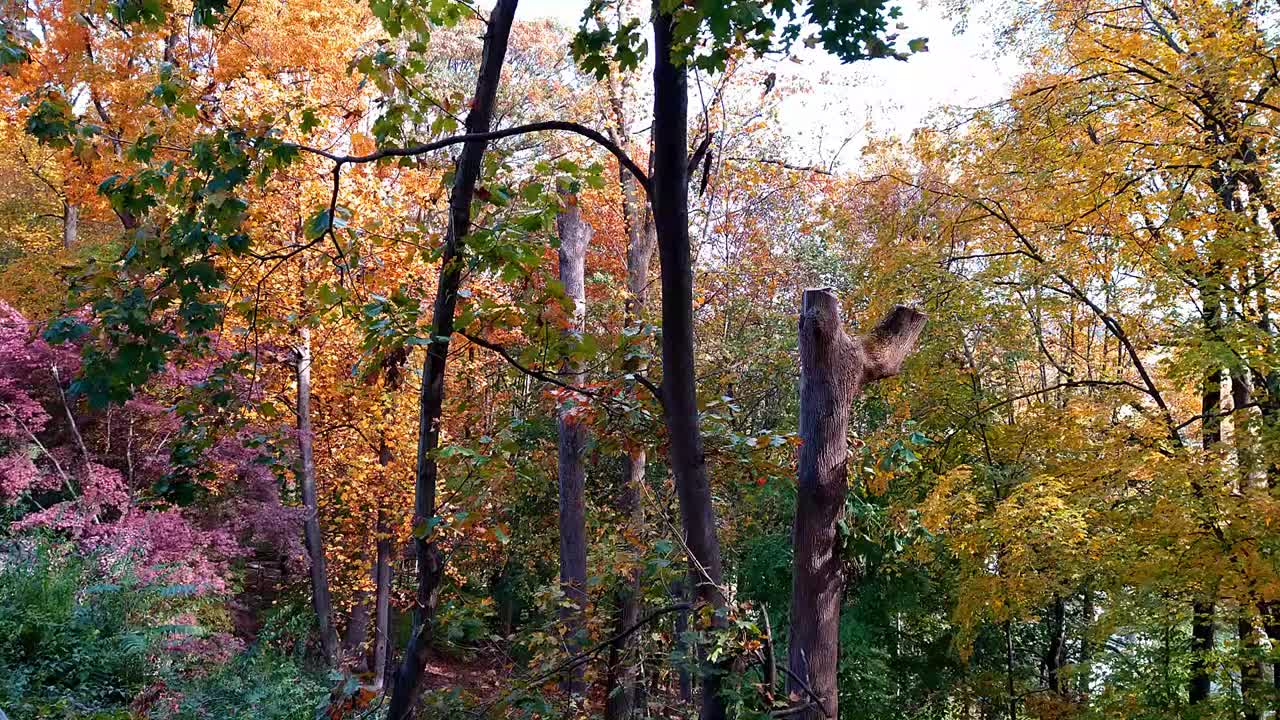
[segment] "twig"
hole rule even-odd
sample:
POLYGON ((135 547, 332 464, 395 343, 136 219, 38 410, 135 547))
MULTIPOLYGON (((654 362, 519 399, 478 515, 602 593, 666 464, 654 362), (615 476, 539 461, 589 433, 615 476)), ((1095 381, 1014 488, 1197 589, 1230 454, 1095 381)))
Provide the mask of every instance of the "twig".
MULTIPOLYGON (((625 639, 657 619, 673 612, 692 609, 693 603, 678 603, 657 609, 634 624, 610 637, 601 641, 589 649, 562 662, 524 683, 524 687, 534 687, 555 676, 584 664, 610 646, 625 639)), ((505 699, 512 697, 513 692, 494 699, 476 709, 470 714, 480 718, 491 708, 505 699)))
POLYGON ((56 365, 52 365, 51 369, 61 400, 66 415, 74 438, 84 458, 87 468, 91 461, 91 456, 79 430, 66 395, 61 384, 60 374, 56 365))
POLYGON ((810 688, 808 684, 787 666, 782 666, 783 671, 813 700, 811 704, 815 704, 822 713, 824 717, 830 719, 830 715, 822 699, 810 688))
POLYGON ((27 435, 39 450, 52 462, 55 469, 63 480, 68 492, 74 497, 76 493, 70 478, 57 459, 41 442, 22 420, 13 408, 7 403, 0 402, 0 407, 8 413, 27 435))
POLYGON ((570 391, 580 393, 589 397, 602 398, 600 393, 578 386, 572 385, 556 378, 551 374, 525 366, 504 347, 500 345, 463 331, 456 331, 472 343, 490 350, 502 357, 506 362, 519 371, 527 375, 570 391))

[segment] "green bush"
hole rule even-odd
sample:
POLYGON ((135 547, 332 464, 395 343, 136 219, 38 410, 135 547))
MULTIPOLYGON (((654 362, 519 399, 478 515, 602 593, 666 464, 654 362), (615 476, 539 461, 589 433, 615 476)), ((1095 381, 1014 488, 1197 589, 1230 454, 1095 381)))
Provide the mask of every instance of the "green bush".
POLYGON ((125 707, 151 676, 149 652, 157 630, 146 623, 167 600, 157 589, 144 587, 131 580, 128 572, 112 572, 123 579, 103 584, 91 558, 76 554, 68 544, 37 538, 11 542, 0 554, 0 707, 15 720, 55 717, 112 717, 125 707))
POLYGON ((157 705, 149 716, 156 720, 313 720, 318 707, 328 698, 329 684, 323 673, 309 671, 297 657, 282 653, 267 645, 259 645, 206 674, 176 685, 177 707, 157 705))

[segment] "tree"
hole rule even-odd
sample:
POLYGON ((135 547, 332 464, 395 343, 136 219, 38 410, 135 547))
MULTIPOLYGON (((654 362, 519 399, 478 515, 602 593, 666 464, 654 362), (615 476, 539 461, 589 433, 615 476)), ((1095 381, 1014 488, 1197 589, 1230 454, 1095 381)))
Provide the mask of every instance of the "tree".
POLYGON ((316 490, 316 473, 314 457, 314 434, 311 412, 311 365, 312 361, 310 329, 303 325, 298 332, 298 343, 294 350, 297 392, 296 409, 299 453, 298 474, 306 516, 304 523, 306 544, 310 558, 310 574, 313 606, 315 610, 325 660, 332 667, 338 662, 337 634, 333 626, 331 601, 316 490))
MULTIPOLYGON (((397 673, 388 715, 389 720, 402 720, 411 716, 426 662, 443 560, 433 538, 432 524, 436 514, 437 460, 434 453, 438 448, 448 354, 462 273, 461 259, 471 222, 472 203, 488 141, 474 140, 465 143, 457 161, 449 203, 449 215, 430 330, 431 340, 424 365, 420 407, 415 506, 415 534, 418 577, 414 627, 397 673)), ((465 125, 468 134, 481 134, 489 130, 517 0, 499 0, 489 17, 475 91, 465 125)))
MULTIPOLYGON (((565 399, 557 412, 560 557, 560 581, 566 604, 561 613, 566 639, 565 645, 573 655, 586 645, 587 563, 584 453, 587 437, 575 399, 565 399)), ((582 333, 586 310, 584 271, 585 253, 592 236, 592 228, 583 220, 576 195, 562 188, 560 195, 563 206, 556 219, 559 242, 559 276, 566 297, 573 305, 565 332, 571 337, 582 333)), ((568 357, 561 372, 567 383, 581 387, 586 376, 581 362, 568 357)), ((565 689, 571 697, 581 695, 585 690, 582 665, 570 671, 565 681, 565 689)))
POLYGON ((844 589, 844 571, 837 541, 837 519, 844 510, 848 489, 847 446, 849 405, 869 383, 896 375, 924 327, 925 317, 916 311, 899 305, 866 336, 854 339, 844 333, 837 296, 826 289, 811 289, 804 292, 800 317, 800 447, 794 534, 794 562, 787 686, 792 694, 816 705, 800 714, 801 718, 838 717, 837 665, 839 654, 839 619, 844 589))

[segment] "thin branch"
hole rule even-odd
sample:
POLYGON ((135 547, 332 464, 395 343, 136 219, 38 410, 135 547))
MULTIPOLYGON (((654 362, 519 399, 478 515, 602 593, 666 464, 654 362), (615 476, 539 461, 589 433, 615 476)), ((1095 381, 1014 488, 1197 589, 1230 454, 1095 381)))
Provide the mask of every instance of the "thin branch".
POLYGON ((648 194, 651 189, 650 179, 626 152, 600 132, 579 123, 564 121, 541 121, 483 133, 465 134, 402 148, 385 148, 363 155, 339 155, 319 149, 292 143, 285 143, 285 146, 327 158, 339 164, 356 164, 374 162, 385 158, 398 157, 411 157, 429 153, 447 147, 468 142, 494 140, 537 132, 557 130, 578 134, 591 140, 613 154, 618 160, 635 178, 648 194))
MULTIPOLYGON (((524 683, 524 687, 534 687, 551 678, 584 664, 604 650, 625 639, 657 619, 673 612, 692 609, 693 605, 689 603, 679 603, 657 609, 634 624, 610 637, 601 641, 589 649, 565 660, 524 683)), ((505 699, 511 698, 514 693, 509 693, 492 700, 471 713, 475 717, 483 717, 489 709, 505 699)))
POLYGON ((832 176, 835 174, 829 170, 820 167, 796 165, 782 160, 765 158, 751 158, 736 156, 732 156, 725 159, 737 162, 748 162, 772 165, 793 171, 810 173, 827 176, 832 176))
POLYGON ((51 369, 69 425, 74 438, 83 456, 87 468, 91 461, 91 456, 80 432, 73 414, 67 397, 62 387, 61 382, 60 374, 56 365, 52 365, 51 369))
POLYGON ((31 431, 12 407, 6 403, 0 402, 0 408, 6 411, 22 429, 41 452, 45 456, 51 461, 72 497, 77 496, 74 487, 70 478, 57 459, 41 442, 35 434, 31 431))
POLYGON ((546 372, 527 367, 516 358, 503 346, 463 331, 456 331, 472 343, 495 352, 514 368, 524 374, 562 388, 594 398, 602 398, 601 393, 567 383, 546 372))
POLYGON ((824 717, 830 719, 831 717, 822 699, 811 689, 807 683, 788 667, 784 665, 780 668, 812 699, 812 704, 816 705, 822 713, 824 717))

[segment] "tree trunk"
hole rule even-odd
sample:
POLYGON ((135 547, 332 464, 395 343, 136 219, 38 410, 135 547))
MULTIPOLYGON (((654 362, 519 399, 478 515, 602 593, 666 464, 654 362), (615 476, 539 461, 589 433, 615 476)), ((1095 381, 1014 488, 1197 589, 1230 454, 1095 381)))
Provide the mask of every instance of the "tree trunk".
MULTIPOLYGON (((651 200, 659 250, 662 297, 662 342, 663 376, 661 389, 668 440, 669 463, 679 501, 685 544, 689 552, 695 599, 715 608, 714 623, 723 623, 722 562, 715 524, 715 515, 705 464, 696 397, 693 313, 693 273, 688 222, 687 70, 683 63, 672 59, 674 47, 674 19, 666 4, 655 0, 653 15, 655 54, 652 138, 654 145, 651 200)), ((703 676, 701 720, 723 720, 726 705, 720 695, 720 673, 710 668, 703 676)))
MULTIPOLYGON (((560 559, 560 582, 569 606, 560 608, 566 648, 570 655, 577 654, 586 644, 587 561, 585 517, 585 472, 583 456, 587 437, 574 404, 561 403, 557 413, 560 559)), ((574 307, 566 337, 571 340, 583 333, 585 318, 585 253, 592 234, 592 228, 583 220, 576 195, 561 191, 562 208, 557 217, 557 228, 560 239, 559 258, 559 275, 566 295, 573 303, 574 307)), ((585 694, 584 664, 577 664, 563 679, 563 688, 569 696, 585 694)), ((580 386, 585 377, 580 360, 566 359, 562 372, 567 383, 580 386)))
MULTIPOLYGON (((1213 597, 1201 597, 1193 602, 1192 612, 1191 669, 1188 695, 1190 704, 1197 704, 1209 699, 1212 683, 1209 656, 1215 645, 1215 610, 1213 597)), ((1206 374, 1202 388, 1202 450, 1207 459, 1221 441, 1221 419, 1219 415, 1221 403, 1221 368, 1213 367, 1206 374)), ((1203 319, 1206 338, 1215 338, 1221 333, 1221 299, 1217 289, 1210 287, 1217 282, 1217 275, 1202 280, 1203 319)), ((1204 492, 1193 485, 1193 489, 1199 497, 1204 492)))
POLYGON ((1044 657, 1046 684, 1050 691, 1056 695, 1064 695, 1061 680, 1061 669, 1064 662, 1064 653, 1065 619, 1066 611, 1064 598, 1055 595, 1051 608, 1048 631, 1049 637, 1044 657))
POLYGON ((392 578, 392 569, 391 562, 393 550, 392 540, 384 512, 379 510, 376 528, 377 538, 374 570, 375 576, 375 636, 373 652, 373 685, 375 689, 381 689, 385 683, 389 658, 390 646, 388 635, 389 629, 389 602, 392 578))
POLYGON ((313 604, 317 617, 322 651, 327 665, 334 666, 337 660, 337 638, 332 622, 332 612, 322 534, 319 522, 313 444, 314 439, 310 412, 311 394, 311 353, 310 330, 305 326, 298 329, 299 343, 295 350, 297 395, 296 399, 299 458, 298 476, 306 516, 304 524, 304 537, 310 560, 310 574, 313 604))
MULTIPOLYGON (((370 592, 366 589, 361 589, 356 592, 350 617, 344 632, 342 646, 343 661, 350 664, 354 672, 360 673, 367 672, 369 665, 365 645, 370 617, 370 592)), ((367 546, 361 554, 361 562, 369 563, 371 579, 376 581, 376 565, 372 561, 367 546)))
POLYGON ((80 206, 76 204, 68 202, 64 202, 62 237, 64 249, 69 250, 73 249, 77 243, 78 235, 78 226, 80 211, 80 206))
POLYGON ((847 495, 847 441, 850 404, 868 382, 896 375, 924 326, 924 315, 899 305, 869 335, 859 338, 848 337, 842 325, 838 298, 827 289, 807 289, 803 295, 799 329, 799 347, 801 364, 799 434, 801 438, 793 544, 794 554, 788 692, 804 702, 819 698, 823 708, 812 708, 793 716, 802 720, 838 717, 837 667, 839 619, 844 573, 836 545, 837 523, 847 495))
POLYGON ((1193 604, 1192 633, 1191 645, 1192 657, 1189 699, 1192 704, 1200 703, 1208 699, 1211 691, 1211 680, 1208 655, 1213 650, 1215 643, 1214 618, 1215 607, 1212 602, 1198 601, 1193 604))
MULTIPOLYGON (((414 521, 418 582, 413 629, 396 676, 387 720, 405 720, 412 715, 428 653, 439 584, 443 570, 443 557, 428 526, 436 511, 436 490, 438 471, 435 455, 439 442, 447 360, 463 266, 464 239, 471 225, 471 207, 487 144, 486 140, 465 142, 457 160, 449 203, 449 222, 444 242, 432 320, 433 342, 428 345, 420 397, 414 521)), ((475 93, 464 127, 468 135, 489 131, 517 0, 499 0, 490 13, 475 93)))
POLYGON ((1091 691, 1093 648, 1089 635, 1094 621, 1094 602, 1092 589, 1087 583, 1082 593, 1081 608, 1082 626, 1080 642, 1080 695, 1086 700, 1090 697, 1091 691))
POLYGON ((1237 627, 1240 652, 1240 684, 1243 716, 1245 720, 1261 720, 1264 706, 1263 675, 1262 663, 1259 658, 1260 652, 1260 638, 1252 620, 1242 607, 1241 612, 1247 614, 1238 621, 1237 627))
MULTIPOLYGON (((628 238, 627 259, 627 296, 624 306, 624 329, 637 332, 643 324, 648 293, 649 269, 656 243, 653 225, 636 178, 620 164, 619 183, 622 191, 623 217, 628 238)), ((606 720, 629 720, 637 707, 636 688, 637 669, 633 658, 634 634, 628 634, 610 645, 606 677, 606 720)), ((640 438, 632 437, 624 451, 619 508, 631 538, 640 538, 644 528, 645 515, 642 500, 642 486, 646 478, 647 449, 640 438)), ((615 634, 620 635, 639 620, 641 589, 638 563, 626 575, 618 590, 615 634)), ((627 135, 621 97, 611 98, 618 130, 615 139, 622 145, 627 135)), ((625 373, 644 373, 648 367, 640 356, 624 359, 623 368, 625 373)))

